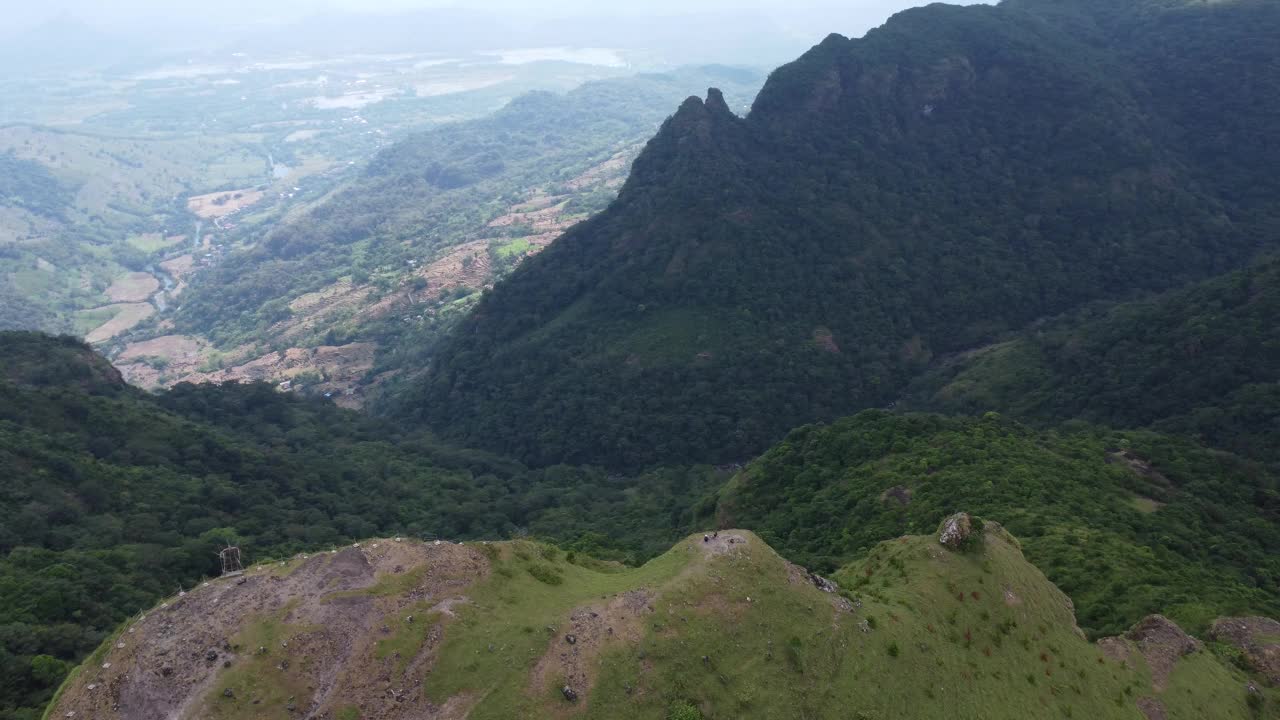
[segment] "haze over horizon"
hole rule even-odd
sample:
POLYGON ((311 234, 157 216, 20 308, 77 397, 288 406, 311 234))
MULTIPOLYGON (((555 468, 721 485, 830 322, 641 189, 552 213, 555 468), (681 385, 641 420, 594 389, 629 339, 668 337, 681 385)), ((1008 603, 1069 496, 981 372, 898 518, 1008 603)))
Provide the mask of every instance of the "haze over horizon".
POLYGON ((423 49, 438 45, 445 51, 560 45, 651 51, 668 63, 708 62, 777 64, 831 33, 859 36, 897 12, 927 3, 916 0, 853 0, 845 4, 824 0, 763 0, 625 3, 604 9, 584 0, 559 0, 533 8, 513 0, 481 0, 464 4, 449 0, 327 0, 318 3, 301 0, 277 0, 267 3, 233 0, 214 5, 192 2, 161 3, 154 0, 124 0, 107 5, 93 0, 57 0, 8 8, 0 25, 0 38, 10 39, 7 55, 38 64, 47 48, 52 56, 108 55, 113 63, 162 52, 207 51, 249 42, 270 49, 279 38, 283 50, 423 49))

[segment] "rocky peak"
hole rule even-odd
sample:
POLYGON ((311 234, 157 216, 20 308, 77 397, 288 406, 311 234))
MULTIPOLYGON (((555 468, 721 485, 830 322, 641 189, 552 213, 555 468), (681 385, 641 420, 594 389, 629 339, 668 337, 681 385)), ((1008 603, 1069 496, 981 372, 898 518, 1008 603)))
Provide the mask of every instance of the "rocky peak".
POLYGON ((722 91, 717 88, 709 88, 707 92, 707 96, 704 105, 710 113, 732 113, 725 100, 722 91))
POLYGON ((960 550, 966 545, 972 535, 973 525, 971 516, 964 512, 958 512, 943 521, 938 537, 939 543, 953 550, 960 550))

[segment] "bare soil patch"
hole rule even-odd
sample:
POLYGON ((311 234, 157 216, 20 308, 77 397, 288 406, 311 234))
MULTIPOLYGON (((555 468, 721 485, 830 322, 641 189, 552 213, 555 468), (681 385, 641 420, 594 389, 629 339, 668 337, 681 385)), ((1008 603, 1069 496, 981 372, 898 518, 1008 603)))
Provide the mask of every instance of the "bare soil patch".
POLYGON ((524 212, 509 212, 491 221, 487 227, 494 228, 508 227, 514 225, 528 225, 536 231, 562 231, 574 222, 563 218, 568 199, 564 199, 551 206, 541 209, 524 212))
POLYGON ((117 312, 114 317, 86 335, 85 340, 90 343, 100 343, 115 337, 131 329, 150 316, 156 311, 150 303, 140 302, 138 303, 121 303, 105 306, 117 312))
POLYGON ((589 169, 566 183, 571 190, 579 190, 614 179, 625 176, 636 153, 638 148, 631 148, 619 153, 607 160, 589 169))
POLYGON ((578 695, 579 701, 571 706, 557 705, 558 715, 582 714, 586 710, 590 693, 596 678, 597 660, 604 648, 617 644, 639 645, 643 637, 644 618, 654 612, 652 604, 657 594, 647 589, 641 588, 616 595, 606 603, 577 608, 570 614, 567 625, 560 627, 531 673, 528 692, 535 697, 543 695, 552 682, 569 687, 578 695))
POLYGON ((186 254, 160 263, 161 267, 173 277, 176 283, 169 291, 169 295, 175 298, 181 295, 187 286, 186 278, 194 271, 195 267, 194 255, 186 254))
POLYGON ((193 255, 189 254, 185 254, 159 263, 162 268, 176 279, 180 279, 191 273, 195 267, 195 260, 193 255))
POLYGON ((1107 454, 1106 462, 1110 464, 1117 463, 1123 464, 1136 474, 1163 488, 1170 488, 1174 486, 1169 479, 1157 470, 1147 461, 1126 450, 1121 450, 1107 454))
POLYGON ((1137 707, 1147 720, 1166 720, 1167 716, 1165 708, 1163 704, 1160 700, 1153 697, 1145 697, 1137 701, 1137 707))
POLYGON ((115 279, 111 286, 104 292, 113 303, 138 303, 147 301, 160 287, 160 281, 150 274, 143 272, 132 272, 115 279))
POLYGON ((462 696, 440 706, 428 702, 421 686, 449 624, 446 615, 424 629, 427 636, 411 662, 421 671, 400 675, 394 670, 405 659, 378 653, 378 641, 388 635, 381 630, 421 603, 458 597, 490 571, 485 557, 469 547, 447 543, 435 545, 412 541, 377 540, 327 553, 295 557, 287 565, 256 566, 242 576, 212 580, 162 604, 127 627, 116 644, 72 680, 54 708, 52 717, 149 720, 211 715, 256 716, 336 717, 341 707, 357 706, 362 717, 440 720, 465 717, 472 700, 462 696), (296 694, 288 699, 222 693, 251 671, 278 675, 296 694), (235 646, 245 629, 268 619, 283 629, 271 646, 235 646), (391 582, 396 592, 378 591, 391 582))
POLYGON ((224 217, 235 213, 260 201, 264 196, 264 192, 251 189, 218 192, 190 197, 187 202, 188 211, 203 219, 211 219, 224 217))
POLYGON ((838 345, 835 341, 832 333, 828 328, 820 327, 813 330, 813 340, 819 349, 832 353, 839 354, 841 351, 838 345))

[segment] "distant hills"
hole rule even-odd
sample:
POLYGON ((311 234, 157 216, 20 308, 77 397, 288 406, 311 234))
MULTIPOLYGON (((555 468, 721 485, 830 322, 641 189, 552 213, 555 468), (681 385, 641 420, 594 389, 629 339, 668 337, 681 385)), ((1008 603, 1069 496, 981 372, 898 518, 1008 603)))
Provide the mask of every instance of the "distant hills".
MULTIPOLYGON (((191 283, 159 337, 125 347, 119 369, 75 337, 0 331, 0 719, 119 717, 536 718, 1068 718, 1261 720, 1276 715, 1280 593, 1280 471, 1276 465, 1280 204, 1274 122, 1280 111, 1280 4, 1250 0, 1009 0, 997 6, 931 6, 903 13, 859 41, 833 35, 772 76, 744 117, 755 75, 718 66, 590 84, 564 96, 536 93, 481 121, 438 127, 391 145, 354 182, 310 203, 191 283), (314 396, 351 400, 319 361, 343 364, 356 387, 384 393, 365 415, 314 396), (291 383, 190 384, 273 363, 290 371, 291 383), (241 546, 249 572, 221 579, 216 549, 241 546), (678 103, 690 81, 720 86, 678 103), (150 393, 125 382, 131 376, 171 387, 150 393)), ((56 263, 58 213, 81 216, 66 175, 40 169, 35 149, 0 156, 0 207, 29 226, 21 250, 2 254, 14 298, 40 299, 56 263)), ((7 315, 36 311, 2 298, 7 315)), ((67 166, 96 174, 84 154, 67 166)))
POLYGON ((1280 53, 1280 8, 1273 3, 1134 2, 1030 2, 968 7, 933 6, 903 12, 860 40, 831 36, 795 62, 774 71, 746 119, 730 113, 716 93, 684 103, 640 156, 619 198, 605 213, 574 228, 486 296, 441 352, 404 409, 452 439, 511 453, 533 463, 584 462, 631 468, 675 459, 720 462, 745 459, 799 424, 891 403, 936 357, 982 346, 1001 334, 1092 301, 1165 290, 1235 268, 1274 244, 1278 207, 1270 168, 1280 158, 1270 131, 1280 100, 1275 69, 1280 53))
MULTIPOLYGON (((745 107, 763 79, 756 71, 720 66, 704 66, 590 82, 564 94, 538 92, 522 95, 489 117, 441 125, 410 134, 382 150, 357 177, 313 205, 255 233, 252 246, 229 254, 221 263, 196 277, 173 315, 173 332, 223 351, 198 353, 194 362, 170 353, 161 386, 180 380, 254 376, 259 366, 273 364, 277 351, 343 345, 366 361, 339 367, 313 361, 306 369, 324 376, 319 388, 358 403, 377 375, 419 372, 436 336, 465 312, 484 288, 554 240, 564 229, 609 205, 627 174, 632 160, 675 103, 693 88, 721 83, 739 107, 745 107)), ((159 342, 142 342, 124 351, 121 363, 133 378, 156 377, 139 358, 158 353, 159 342)), ((267 368, 265 377, 279 381, 290 376, 267 368)))

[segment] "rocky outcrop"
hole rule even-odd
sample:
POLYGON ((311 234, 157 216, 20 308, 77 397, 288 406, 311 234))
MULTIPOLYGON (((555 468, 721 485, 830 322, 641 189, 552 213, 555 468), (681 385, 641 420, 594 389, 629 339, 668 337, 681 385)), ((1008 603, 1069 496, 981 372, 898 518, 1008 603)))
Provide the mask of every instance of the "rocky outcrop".
POLYGON ((1134 643, 1146 660, 1151 672, 1153 690, 1161 692, 1166 688, 1169 677, 1180 658, 1203 649, 1203 644, 1183 631, 1177 624, 1165 617, 1159 614, 1147 616, 1125 633, 1124 638, 1134 643))
POLYGON ((1210 640, 1228 644, 1241 650, 1243 657, 1253 671, 1261 675, 1266 682, 1273 686, 1280 686, 1280 621, 1264 617, 1235 617, 1218 619, 1212 624, 1208 636, 1210 640))
POLYGON ((968 513, 959 512, 946 519, 942 524, 938 537, 938 542, 952 550, 962 550, 971 538, 973 526, 972 518, 968 513))

